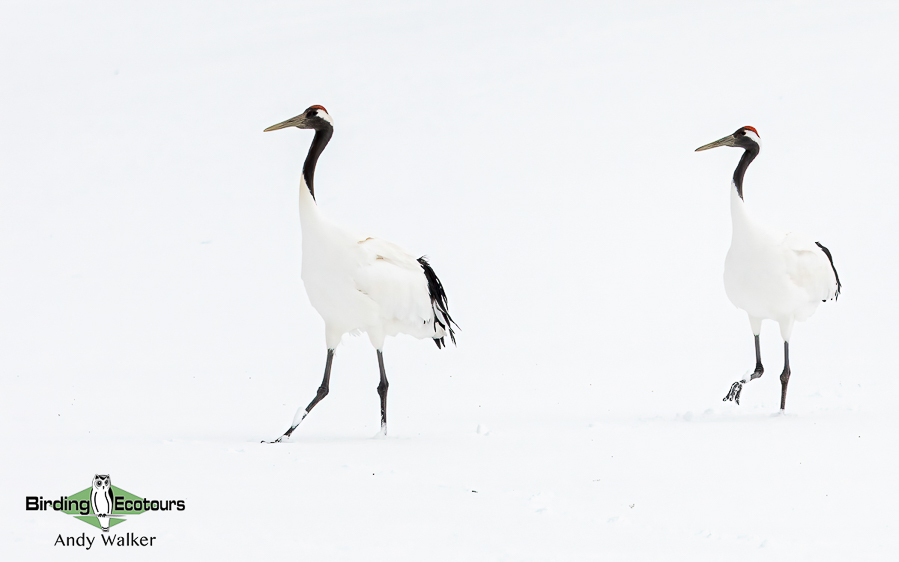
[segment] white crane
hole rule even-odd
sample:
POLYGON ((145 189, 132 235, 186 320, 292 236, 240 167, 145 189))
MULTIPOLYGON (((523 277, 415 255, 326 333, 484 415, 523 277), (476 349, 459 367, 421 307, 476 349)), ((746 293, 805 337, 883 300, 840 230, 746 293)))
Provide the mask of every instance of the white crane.
POLYGON ((724 283, 727 296, 735 306, 747 312, 755 342, 756 366, 754 371, 732 385, 724 400, 735 400, 738 405, 743 384, 762 376, 764 369, 761 361, 759 338, 762 319, 770 319, 778 322, 784 343, 784 368, 780 378, 782 387, 780 409, 784 411, 788 383, 791 373, 789 361, 789 342, 795 321, 804 321, 814 313, 820 302, 839 298, 841 285, 830 251, 820 243, 796 232, 783 232, 757 222, 748 213, 743 200, 743 178, 747 168, 760 151, 761 145, 760 136, 755 128, 747 126, 739 129, 733 134, 696 149, 696 152, 723 146, 743 148, 744 152, 733 175, 731 195, 732 241, 725 262, 724 283))
POLYGON ((304 164, 300 183, 299 206, 302 235, 302 277, 310 302, 324 320, 327 357, 323 381, 310 405, 298 409, 288 430, 274 442, 288 438, 307 415, 329 392, 330 372, 336 347, 344 334, 366 332, 377 353, 381 381, 377 387, 381 405, 381 433, 386 435, 388 383, 382 353, 385 337, 405 333, 421 339, 430 338, 442 349, 446 334, 455 342, 446 294, 440 281, 424 257, 417 258, 391 242, 357 233, 331 222, 319 211, 314 196, 314 173, 317 160, 333 134, 333 121, 323 106, 313 105, 297 116, 267 128, 265 132, 291 127, 316 130, 304 164))

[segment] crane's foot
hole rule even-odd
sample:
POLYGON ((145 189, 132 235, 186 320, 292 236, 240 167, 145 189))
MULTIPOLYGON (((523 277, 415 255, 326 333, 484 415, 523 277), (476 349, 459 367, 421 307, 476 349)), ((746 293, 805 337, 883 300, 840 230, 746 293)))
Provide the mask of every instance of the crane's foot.
POLYGON ((372 437, 372 439, 386 439, 387 435, 386 426, 386 424, 382 424, 379 430, 372 437))
POLYGON ((743 386, 743 381, 738 381, 733 383, 728 393, 723 399, 723 401, 735 401, 738 406, 740 403, 740 398, 743 386))
MULTIPOLYGON (((315 402, 306 409, 302 408, 298 409, 294 417, 291 427, 280 437, 273 441, 262 441, 262 443, 279 443, 290 438, 291 435, 305 418, 308 414, 315 402)), ((319 395, 322 396, 322 390, 320 387, 319 391, 319 395)), ((327 388, 325 388, 324 395, 327 395, 327 388)))
POLYGON ((269 444, 280 443, 284 440, 289 439, 291 435, 298 425, 298 424, 288 429, 283 435, 276 439, 272 441, 266 441, 264 440, 260 442, 269 444))

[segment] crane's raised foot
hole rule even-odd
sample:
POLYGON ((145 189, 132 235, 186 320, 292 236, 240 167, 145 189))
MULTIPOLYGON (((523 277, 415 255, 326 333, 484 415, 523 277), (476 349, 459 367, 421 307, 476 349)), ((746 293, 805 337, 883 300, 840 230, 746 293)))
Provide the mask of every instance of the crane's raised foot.
POLYGON ((732 385, 727 395, 723 399, 723 401, 735 401, 738 406, 740 403, 740 397, 743 386, 743 381, 735 381, 732 385))

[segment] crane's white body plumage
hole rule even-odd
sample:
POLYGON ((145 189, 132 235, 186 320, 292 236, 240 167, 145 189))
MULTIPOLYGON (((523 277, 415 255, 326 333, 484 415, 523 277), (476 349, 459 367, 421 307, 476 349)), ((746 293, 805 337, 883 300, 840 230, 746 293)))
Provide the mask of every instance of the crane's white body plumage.
POLYGON ((784 341, 789 341, 794 321, 804 321, 814 313, 820 303, 836 296, 837 284, 830 261, 813 239, 796 232, 784 232, 755 221, 750 215, 742 198, 738 195, 736 187, 731 184, 731 210, 733 226, 732 241, 725 260, 724 283, 727 296, 734 305, 748 313, 755 335, 759 333, 761 319, 770 319, 779 323, 784 341))
POLYGON ((761 357, 759 338, 762 320, 769 319, 778 322, 784 343, 784 369, 781 375, 781 411, 785 408, 787 388, 791 372, 789 361, 789 343, 795 321, 807 320, 816 310, 820 302, 837 298, 840 292, 840 282, 829 250, 809 237, 795 232, 783 232, 755 221, 750 215, 743 198, 743 177, 748 167, 761 150, 761 141, 755 127, 745 126, 728 136, 698 148, 697 152, 723 146, 743 148, 744 152, 735 170, 731 187, 732 242, 725 261, 724 282, 726 294, 734 305, 747 312, 755 341, 756 367, 733 385, 723 400, 735 400, 738 405, 743 384, 762 376, 764 372, 761 357))
POLYGON ((376 349, 382 349, 386 336, 395 336, 401 333, 420 338, 442 338, 447 334, 439 323, 435 326, 435 314, 422 266, 414 256, 397 245, 385 240, 360 234, 331 221, 322 214, 306 185, 302 179, 299 202, 302 234, 302 277, 310 302, 325 322, 327 347, 332 350, 338 345, 343 334, 365 332, 376 349))
POLYGON ((291 426, 276 442, 288 438, 307 415, 329 392, 330 372, 335 350, 344 334, 366 332, 377 353, 380 376, 378 391, 381 402, 381 432, 386 436, 388 384, 382 350, 386 337, 404 333, 420 339, 432 338, 439 349, 445 345, 444 336, 455 342, 446 294, 438 277, 424 257, 417 258, 397 245, 382 239, 360 234, 336 224, 323 216, 314 199, 314 174, 317 161, 333 134, 333 121, 323 106, 313 105, 300 115, 264 129, 270 131, 291 127, 315 130, 315 135, 303 166, 299 191, 299 210, 302 234, 302 277, 310 302, 324 320, 328 353, 323 380, 314 399, 305 407, 297 410, 291 426))

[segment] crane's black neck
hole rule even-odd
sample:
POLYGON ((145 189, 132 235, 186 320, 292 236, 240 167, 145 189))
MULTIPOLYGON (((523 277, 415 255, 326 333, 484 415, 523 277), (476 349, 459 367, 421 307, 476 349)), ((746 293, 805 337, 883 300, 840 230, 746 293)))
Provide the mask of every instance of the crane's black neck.
POLYGON ((329 124, 325 124, 328 125, 317 129, 303 166, 303 176, 311 195, 315 198, 314 191, 314 174, 317 161, 320 155, 330 140, 333 133, 333 127, 329 124))
POLYGON ((755 158, 759 154, 760 148, 755 142, 749 142, 744 147, 745 151, 735 170, 733 177, 733 181, 738 194, 742 201, 743 198, 743 181, 744 175, 749 165, 755 158))

